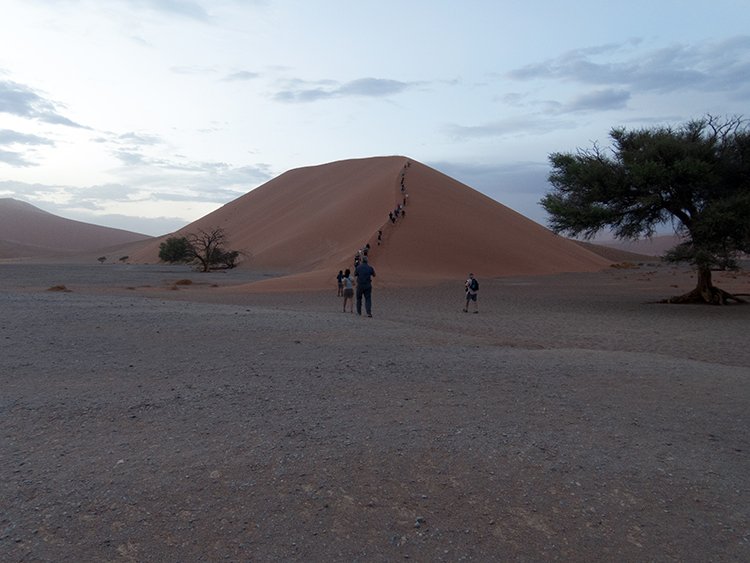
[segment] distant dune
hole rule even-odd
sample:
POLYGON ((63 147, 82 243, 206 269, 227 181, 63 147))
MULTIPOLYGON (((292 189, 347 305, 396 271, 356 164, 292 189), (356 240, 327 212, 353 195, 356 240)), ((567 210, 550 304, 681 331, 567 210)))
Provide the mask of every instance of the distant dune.
POLYGON ((626 262, 639 262, 659 260, 659 258, 653 255, 642 254, 619 249, 618 247, 582 241, 572 240, 577 244, 610 261, 619 263, 626 262))
POLYGON ((11 198, 0 198, 0 258, 4 259, 66 255, 147 240, 152 237, 141 234, 66 219, 44 211, 30 204, 11 198))
MULTIPOLYGON (((222 226, 229 238, 229 248, 248 252, 247 267, 287 274, 285 279, 272 279, 254 284, 257 289, 325 288, 338 270, 351 266, 356 251, 370 243, 370 261, 378 273, 378 284, 403 285, 466 277, 469 270, 483 277, 600 270, 611 262, 552 232, 471 188, 431 168, 405 157, 394 156, 349 160, 291 170, 182 229, 178 235, 222 226), (407 196, 406 215, 391 223, 388 215, 407 196), (377 240, 379 229, 383 233, 380 247, 377 240), (400 191, 402 175, 406 192, 400 191)), ((131 253, 131 260, 155 263, 162 238, 144 244, 140 250, 131 253)))
POLYGON ((668 235, 657 235, 650 238, 645 238, 633 241, 611 240, 597 240, 595 244, 609 247, 628 252, 651 256, 662 256, 669 250, 678 245, 683 240, 675 234, 668 235))

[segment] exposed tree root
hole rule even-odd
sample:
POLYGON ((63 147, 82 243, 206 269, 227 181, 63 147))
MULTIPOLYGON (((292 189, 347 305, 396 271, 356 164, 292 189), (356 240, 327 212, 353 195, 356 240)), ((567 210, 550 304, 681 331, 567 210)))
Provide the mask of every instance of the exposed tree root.
POLYGON ((732 294, 714 286, 705 288, 696 288, 685 294, 669 298, 662 301, 662 303, 679 304, 702 304, 725 305, 732 301, 745 305, 747 301, 739 297, 739 295, 732 294))

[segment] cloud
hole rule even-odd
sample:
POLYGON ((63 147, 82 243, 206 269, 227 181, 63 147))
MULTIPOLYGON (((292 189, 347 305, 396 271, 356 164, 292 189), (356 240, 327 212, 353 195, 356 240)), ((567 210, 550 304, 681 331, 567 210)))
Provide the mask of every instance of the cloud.
POLYGON ((118 172, 131 188, 131 194, 141 190, 154 194, 153 198, 174 201, 198 200, 225 203, 271 178, 271 171, 268 165, 262 164, 235 166, 225 162, 213 161, 195 161, 179 156, 169 159, 153 157, 138 148, 115 148, 110 153, 124 165, 118 172))
POLYGON ((115 150, 112 154, 124 164, 127 166, 135 166, 145 164, 146 162, 144 158, 140 153, 132 151, 124 150, 115 150))
POLYGON ((0 181, 0 193, 5 197, 11 197, 32 203, 37 201, 42 202, 61 202, 69 200, 72 194, 76 192, 77 188, 69 186, 35 183, 31 183, 9 180, 0 181))
POLYGON ((162 139, 157 135, 142 133, 129 132, 118 135, 117 139, 121 141, 135 143, 139 145, 157 145, 162 143, 162 139))
POLYGON ((55 125, 61 125, 78 128, 86 128, 79 124, 58 113, 54 103, 44 98, 26 86, 7 80, 0 80, 0 113, 5 113, 28 119, 33 119, 55 125))
MULTIPOLYGON (((31 134, 27 134, 5 129, 0 129, 0 147, 5 146, 19 145, 28 146, 54 145, 53 141, 31 134)), ((36 164, 28 159, 27 156, 18 152, 0 149, 0 162, 15 167, 23 167, 36 166, 36 164)))
MULTIPOLYGON (((738 36, 719 42, 707 42, 691 45, 673 45, 662 48, 643 51, 641 42, 636 40, 617 44, 608 44, 566 52, 557 57, 518 68, 507 73, 506 77, 520 82, 543 81, 575 84, 580 93, 569 99, 541 99, 529 93, 512 92, 496 97, 498 101, 516 108, 525 108, 528 113, 478 125, 451 124, 445 128, 446 134, 460 138, 505 137, 526 134, 544 134, 563 129, 574 129, 581 124, 575 121, 580 114, 626 109, 634 97, 641 94, 663 95, 678 92, 723 92, 734 98, 745 99, 750 91, 750 36, 738 36)), ((570 90, 554 84, 555 92, 570 90)))
POLYGON ((257 73, 248 71, 241 71, 233 73, 226 76, 221 80, 229 82, 238 81, 247 81, 252 80, 261 76, 257 73))
MULTIPOLYGON (((146 217, 116 214, 98 214, 79 212, 67 208, 63 208, 59 210, 69 218, 81 221, 100 225, 112 228, 117 228, 133 232, 156 236, 175 232, 185 226, 188 222, 184 219, 179 217, 146 217)), ((54 211, 47 209, 50 213, 54 211)))
POLYGON ((25 159, 24 156, 19 153, 0 149, 0 163, 8 164, 8 165, 16 167, 26 167, 33 166, 35 164, 25 159))
POLYGON ((27 145, 54 145, 53 141, 31 134, 26 134, 10 130, 4 130, 0 129, 0 145, 10 145, 14 144, 27 145))
POLYGON ((209 14, 199 3, 188 0, 127 0, 127 3, 137 8, 144 8, 159 12, 181 16, 187 18, 205 22, 209 20, 209 14))
POLYGON ((148 166, 152 165, 154 161, 144 155, 142 149, 144 150, 154 146, 163 145, 163 140, 159 136, 146 133, 127 132, 120 134, 109 134, 105 136, 94 139, 93 141, 112 145, 110 151, 112 155, 125 165, 130 167, 137 166, 148 166))
POLYGON ((544 134, 563 129, 574 129, 579 125, 575 120, 539 114, 540 115, 519 115, 479 125, 465 125, 451 124, 444 127, 444 131, 451 137, 458 138, 504 137, 534 134, 544 134))
POLYGON ((592 85, 602 85, 639 92, 671 93, 677 91, 732 91, 750 86, 750 36, 736 36, 720 42, 706 42, 693 45, 680 44, 643 52, 635 50, 641 46, 636 42, 605 45, 592 48, 569 51, 558 57, 512 70, 506 76, 512 79, 521 81, 534 80, 557 80, 592 85), (603 55, 608 55, 608 60, 599 59, 603 55))
POLYGON ((122 201, 130 201, 144 199, 135 195, 136 193, 131 187, 118 183, 108 183, 90 186, 75 192, 74 200, 74 205, 78 207, 96 210, 102 208, 101 202, 122 201))
POLYGON ((601 111, 619 109, 625 108, 631 96, 628 91, 622 90, 606 89, 582 94, 574 99, 562 108, 561 112, 595 111, 601 111))
POLYGON ((133 215, 125 215, 117 213, 109 213, 96 206, 77 205, 70 203, 63 204, 46 201, 30 202, 50 213, 70 219, 98 225, 126 230, 133 232, 156 236, 174 232, 182 228, 189 222, 185 218, 164 216, 152 217, 133 215))
POLYGON ((414 85, 412 84, 394 80, 375 78, 363 78, 343 83, 332 81, 317 82, 315 87, 304 87, 310 84, 298 80, 292 81, 292 86, 299 84, 299 88, 289 88, 278 92, 272 97, 277 101, 289 103, 308 103, 323 100, 347 97, 385 97, 401 93, 414 85))
POLYGON ((383 79, 369 78, 363 78, 346 83, 341 86, 338 91, 340 95, 371 96, 377 97, 386 96, 399 93, 405 90, 409 85, 399 81, 383 79))
MULTIPOLYGON (((0 197, 12 197, 38 205, 48 211, 87 222, 99 223, 104 222, 109 226, 156 235, 175 231, 196 218, 194 209, 205 209, 204 214, 248 192, 271 177, 269 166, 262 164, 235 167, 225 163, 193 163, 182 167, 191 171, 166 170, 146 165, 127 168, 121 182, 86 186, 74 186, 26 183, 17 181, 0 181, 0 197), (144 210, 160 209, 167 202, 174 217, 144 217, 150 214, 144 210), (126 216, 116 214, 125 209, 133 211, 126 216)), ((4 155, 0 150, 0 163, 4 155)))
POLYGON ((220 198, 225 198, 230 191, 235 196, 237 192, 236 187, 246 191, 249 187, 270 179, 270 167, 265 164, 235 166, 225 162, 192 160, 184 155, 172 154, 169 159, 154 155, 154 151, 160 151, 165 143, 160 136, 143 132, 130 131, 122 134, 106 133, 93 139, 93 141, 107 145, 110 154, 123 165, 115 172, 126 179, 128 183, 136 189, 140 186, 146 186, 150 189, 165 186, 205 186, 199 189, 213 200, 218 190, 220 198), (222 191, 224 186, 230 186, 229 190, 222 191))

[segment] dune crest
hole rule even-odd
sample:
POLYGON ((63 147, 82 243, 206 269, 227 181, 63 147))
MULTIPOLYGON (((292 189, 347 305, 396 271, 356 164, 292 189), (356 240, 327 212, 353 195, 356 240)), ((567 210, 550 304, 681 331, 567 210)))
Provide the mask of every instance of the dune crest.
MULTIPOLYGON (((370 261, 377 270, 378 283, 390 285, 411 285, 464 277, 470 270, 483 277, 599 270, 609 264, 607 260, 561 237, 473 189, 427 166, 401 155, 349 160, 291 170, 182 229, 178 234, 221 226, 228 236, 230 248, 250 253, 245 267, 286 274, 284 278, 269 279, 253 284, 255 290, 284 290, 328 287, 339 269, 351 267, 357 250, 370 243, 370 261), (406 200, 403 214, 393 221, 388 215, 406 200)), ((153 263, 158 255, 158 240, 144 246, 130 258, 153 263)))

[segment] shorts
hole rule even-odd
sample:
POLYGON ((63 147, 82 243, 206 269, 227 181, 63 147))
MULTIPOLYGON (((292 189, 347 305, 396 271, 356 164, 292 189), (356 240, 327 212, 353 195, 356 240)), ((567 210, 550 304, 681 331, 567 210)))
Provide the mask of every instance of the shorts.
POLYGON ((471 293, 467 292, 466 295, 467 302, 468 301, 477 301, 477 294, 475 293, 471 293))
POLYGON ((344 291, 344 297, 353 297, 354 292, 353 288, 345 288, 344 291))

